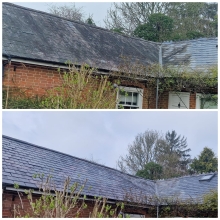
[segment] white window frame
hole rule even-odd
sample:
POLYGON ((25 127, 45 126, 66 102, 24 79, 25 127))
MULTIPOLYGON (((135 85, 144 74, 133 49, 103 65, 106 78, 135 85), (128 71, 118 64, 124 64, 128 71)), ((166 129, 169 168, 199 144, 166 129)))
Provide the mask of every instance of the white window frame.
MULTIPOLYGON (((196 109, 201 109, 201 97, 204 96, 200 93, 196 93, 196 109)), ((218 106, 217 107, 218 109, 218 106)))
POLYGON ((168 107, 168 109, 188 109, 190 108, 190 93, 188 92, 169 92, 168 107), (180 99, 179 102, 180 104, 180 108, 178 108, 178 105, 177 108, 173 108, 173 101, 172 96, 175 96, 180 99), (188 100, 187 103, 182 103, 181 99, 180 100, 181 97, 181 95, 188 96, 188 100), (181 108, 182 105, 185 108, 181 108))
POLYGON ((138 107, 135 109, 142 109, 143 99, 143 89, 139 88, 130 87, 126 87, 120 86, 119 88, 118 86, 117 99, 117 103, 116 107, 117 109, 121 106, 119 105, 123 106, 138 107), (136 106, 132 105, 123 105, 119 104, 120 100, 119 93, 120 91, 129 92, 137 93, 138 94, 137 97, 137 104, 136 106))

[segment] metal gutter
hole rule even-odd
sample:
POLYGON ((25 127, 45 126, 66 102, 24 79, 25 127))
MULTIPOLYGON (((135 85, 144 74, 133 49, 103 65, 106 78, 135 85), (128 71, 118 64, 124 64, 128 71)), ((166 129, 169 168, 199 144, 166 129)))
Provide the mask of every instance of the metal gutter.
MULTIPOLYGON (((28 190, 22 189, 16 189, 12 187, 6 187, 5 190, 13 191, 18 192, 25 192, 28 190)), ((141 205, 125 204, 125 206, 139 207, 142 208, 148 208, 151 206, 147 205, 149 206, 141 205)), ((33 190, 35 191, 32 191, 33 194, 42 195, 44 194, 44 192, 33 190)), ((80 200, 93 201, 97 201, 94 199, 87 198, 85 200, 84 197, 79 197, 80 200)), ((107 203, 110 204, 115 204, 119 201, 115 201, 115 202, 107 200, 107 203)), ((47 195, 51 195, 55 196, 55 193, 50 193, 50 194, 48 193, 47 195)))
MULTIPOLYGON (((38 61, 28 60, 20 58, 11 57, 11 61, 16 62, 25 63, 35 65, 44 66, 56 68, 61 68, 68 69, 67 65, 54 64, 45 62, 38 61)), ((4 56, 3 56, 2 60, 8 60, 8 58, 4 56)))

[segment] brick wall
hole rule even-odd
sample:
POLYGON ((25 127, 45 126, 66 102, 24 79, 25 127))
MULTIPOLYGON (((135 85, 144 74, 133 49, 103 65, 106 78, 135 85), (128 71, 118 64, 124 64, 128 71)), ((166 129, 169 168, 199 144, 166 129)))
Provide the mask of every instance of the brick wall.
MULTIPOLYGON (((21 206, 21 203, 18 195, 17 192, 12 191, 4 190, 2 197, 3 201, 2 202, 2 217, 5 218, 10 218, 14 217, 14 207, 21 206)), ((150 217, 146 208, 135 207, 129 206, 125 206, 125 208, 123 211, 124 213, 128 213, 141 214, 146 216, 144 217, 150 217)), ((87 208, 82 211, 78 217, 87 218, 91 215, 94 205, 94 201, 87 201, 86 204, 87 204, 87 208)), ((29 202, 25 193, 21 193, 21 196, 25 212, 21 213, 24 214, 31 213, 31 208, 29 202)), ((77 209, 77 208, 73 209, 72 209, 68 216, 69 217, 74 217, 76 213, 77 209)), ((37 199, 40 197, 37 195, 33 195, 33 200, 37 199)), ((115 208, 115 204, 109 204, 114 208, 115 208)), ((79 202, 78 207, 81 206, 79 202)), ((119 209, 118 212, 120 211, 119 209)))
MULTIPOLYGON (((21 93, 25 92, 31 96, 39 95, 43 95, 50 89, 56 86, 60 86, 62 82, 60 74, 56 68, 40 66, 36 65, 31 65, 12 62, 10 66, 8 64, 4 67, 3 88, 4 90, 9 86, 13 94, 13 89, 15 89, 17 95, 18 93, 16 89, 17 87, 21 93)), ((156 88, 152 89, 153 88, 147 88, 147 82, 134 82, 126 80, 122 80, 121 83, 124 86, 142 88, 143 90, 143 109, 156 109, 156 88)), ((165 92, 159 95, 158 105, 158 109, 168 109, 169 92, 165 92)), ((190 95, 190 109, 196 108, 196 93, 190 95)))
POLYGON ((56 68, 52 68, 39 66, 35 65, 29 65, 17 63, 12 63, 10 66, 8 65, 5 66, 4 71, 3 84, 3 88, 7 88, 8 86, 11 88, 19 88, 24 91, 30 94, 31 95, 44 95, 48 89, 49 89, 55 86, 59 86, 61 83, 61 79, 59 73, 56 68))

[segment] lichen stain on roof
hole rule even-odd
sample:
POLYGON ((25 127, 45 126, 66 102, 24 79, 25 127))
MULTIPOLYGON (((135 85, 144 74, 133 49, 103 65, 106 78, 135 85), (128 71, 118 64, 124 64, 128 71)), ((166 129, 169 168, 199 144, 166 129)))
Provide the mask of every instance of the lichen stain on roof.
POLYGON ((201 38, 193 40, 174 42, 164 42, 163 45, 163 63, 166 65, 185 65, 191 68, 191 69, 200 68, 206 68, 218 64, 218 49, 217 45, 218 43, 218 39, 214 37, 212 38, 201 38))
POLYGON ((101 69, 111 70, 112 68, 117 69, 117 66, 121 63, 121 56, 130 57, 136 62, 139 62, 145 65, 156 62, 158 62, 158 56, 159 48, 157 43, 147 41, 135 38, 125 36, 100 28, 81 23, 68 20, 46 13, 21 7, 10 3, 3 3, 3 27, 8 27, 3 29, 3 48, 8 54, 17 57, 50 62, 63 63, 69 60, 77 64, 87 63, 101 69), (103 63, 101 60, 107 61, 103 63))

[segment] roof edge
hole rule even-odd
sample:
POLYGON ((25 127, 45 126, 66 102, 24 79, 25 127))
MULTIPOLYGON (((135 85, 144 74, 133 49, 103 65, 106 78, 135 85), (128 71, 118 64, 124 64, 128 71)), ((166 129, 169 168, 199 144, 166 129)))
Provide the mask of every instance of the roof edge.
POLYGON ((64 155, 75 158, 79 160, 80 160, 91 163, 92 164, 103 167, 113 170, 118 172, 135 178, 144 180, 149 181, 155 183, 155 181, 146 179, 140 177, 125 173, 121 171, 104 165, 93 162, 85 159, 73 156, 69 154, 68 154, 58 151, 48 148, 33 144, 29 142, 28 142, 15 138, 5 135, 2 134, 2 138, 4 138, 15 141, 25 144, 31 145, 31 146, 39 148, 50 151, 58 153, 64 155))
POLYGON ((114 32, 105 28, 104 28, 97 26, 90 25, 85 23, 73 20, 72 20, 62 17, 52 14, 51 13, 38 10, 26 7, 11 3, 7 2, 4 2, 1 4, 6 5, 7 5, 19 8, 26 10, 31 11, 38 13, 43 14, 54 17, 58 18, 75 23, 86 26, 91 28, 98 29, 111 33, 117 35, 124 37, 129 38, 136 40, 147 42, 149 42, 156 45, 161 45, 162 43, 160 42, 148 41, 144 39, 127 35, 114 32))

